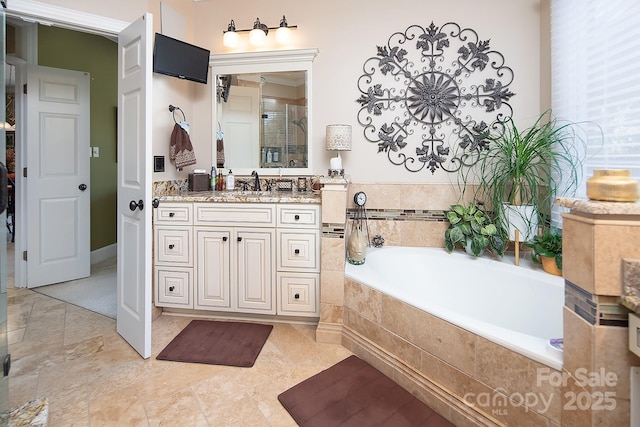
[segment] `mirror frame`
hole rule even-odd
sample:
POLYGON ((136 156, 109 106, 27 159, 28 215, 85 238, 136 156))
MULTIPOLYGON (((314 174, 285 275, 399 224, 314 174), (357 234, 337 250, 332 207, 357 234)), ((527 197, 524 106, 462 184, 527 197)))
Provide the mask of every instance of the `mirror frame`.
MULTIPOLYGON (((312 49, 300 49, 235 53, 211 54, 210 61, 212 88, 212 135, 216 135, 217 130, 218 114, 217 89, 216 84, 218 75, 273 72, 300 71, 306 71, 305 94, 307 101, 307 168, 233 168, 235 175, 250 175, 254 169, 262 176, 293 175, 311 175, 313 168, 313 159, 311 147, 311 139, 313 122, 312 117, 312 64, 319 51, 316 47, 312 49)), ((216 164, 215 138, 212 142, 212 153, 211 164, 216 164)))

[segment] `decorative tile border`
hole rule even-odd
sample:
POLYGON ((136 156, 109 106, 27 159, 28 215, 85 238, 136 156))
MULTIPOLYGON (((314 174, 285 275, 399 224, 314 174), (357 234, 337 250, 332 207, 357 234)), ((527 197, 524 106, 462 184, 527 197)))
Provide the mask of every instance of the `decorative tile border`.
MULTIPOLYGON (((366 214, 367 220, 413 221, 430 221, 443 222, 447 221, 445 211, 441 210, 419 210, 385 209, 367 209, 366 214)), ((353 219, 357 213, 357 209, 347 209, 347 216, 348 220, 353 219)))
POLYGON ((341 223, 322 223, 322 237, 344 239, 345 237, 345 224, 341 223))
POLYGON ((626 310, 618 304, 618 298, 613 296, 594 295, 586 291, 570 281, 565 280, 565 306, 574 312, 592 325, 607 326, 628 327, 628 320, 626 310))

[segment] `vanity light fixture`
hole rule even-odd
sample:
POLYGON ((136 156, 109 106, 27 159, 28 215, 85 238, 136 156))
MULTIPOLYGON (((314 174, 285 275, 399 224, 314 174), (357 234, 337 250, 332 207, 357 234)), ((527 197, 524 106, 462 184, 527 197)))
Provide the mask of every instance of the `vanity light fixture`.
POLYGON ((350 151, 352 147, 352 130, 351 125, 338 124, 326 125, 326 149, 329 151, 337 151, 337 156, 330 159, 330 167, 328 171, 329 178, 330 177, 344 176, 344 170, 342 166, 342 159, 340 155, 340 151, 350 151))
POLYGON ((290 43, 291 39, 291 32, 290 30, 298 27, 295 25, 289 26, 285 16, 283 15, 278 27, 269 27, 262 23, 257 17, 251 29, 236 29, 234 20, 231 20, 226 31, 223 31, 223 44, 227 47, 238 47, 240 43, 240 37, 238 33, 243 32, 249 32, 249 43, 257 47, 263 45, 270 30, 276 30, 276 41, 280 44, 285 45, 290 43))
POLYGON ((223 33, 223 44, 228 47, 238 47, 240 39, 239 35, 236 31, 235 24, 234 20, 232 19, 228 27, 227 31, 223 33))
POLYGON ((265 43, 269 28, 264 24, 260 22, 259 18, 256 18, 256 21, 254 23, 253 28, 250 32, 249 36, 249 40, 252 45, 259 46, 263 45, 265 43))

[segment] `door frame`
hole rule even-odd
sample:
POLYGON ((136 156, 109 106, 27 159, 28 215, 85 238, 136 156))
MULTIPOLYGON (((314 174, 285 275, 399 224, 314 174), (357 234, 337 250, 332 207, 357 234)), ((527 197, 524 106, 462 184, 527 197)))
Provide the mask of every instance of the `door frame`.
MULTIPOLYGON (((7 18, 16 18, 46 25, 53 25, 81 32, 104 36, 116 41, 120 32, 131 23, 97 15, 65 8, 35 1, 26 2, 16 1, 9 1, 5 13, 7 18)), ((20 173, 16 173, 16 186, 20 193, 16 195, 16 220, 17 226, 15 230, 15 254, 21 254, 26 248, 26 215, 25 196, 24 191, 26 182, 20 173)), ((15 266, 15 287, 26 287, 26 266, 20 257, 16 255, 15 266)), ((28 63, 36 63, 37 53, 37 25, 34 30, 28 33, 28 63)), ((16 147, 20 147, 21 153, 16 152, 16 161, 24 159, 24 145, 21 140, 21 136, 24 132, 21 128, 25 123, 17 123, 16 130, 16 147)), ((17 71, 20 67, 16 67, 16 87, 24 83, 24 76, 17 71)), ((25 165, 21 162, 16 164, 16 170, 20 170, 25 165)), ((16 108, 20 108, 22 103, 16 98, 16 108)), ((20 114, 24 116, 24 111, 20 114)))

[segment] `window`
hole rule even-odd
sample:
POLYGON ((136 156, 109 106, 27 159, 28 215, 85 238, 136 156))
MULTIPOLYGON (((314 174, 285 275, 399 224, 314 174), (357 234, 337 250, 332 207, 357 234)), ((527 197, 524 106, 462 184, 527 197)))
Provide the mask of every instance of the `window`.
MULTIPOLYGON (((594 169, 630 169, 635 179, 640 178, 640 0, 551 0, 552 106, 554 115, 560 119, 565 119, 575 122, 593 122, 601 127, 586 126, 588 135, 587 158, 583 172, 583 182, 579 183, 576 197, 586 197, 586 180, 593 175, 594 169), (603 141, 600 129, 604 135, 603 141)), ((560 224, 559 209, 554 208, 553 225, 560 224)))

